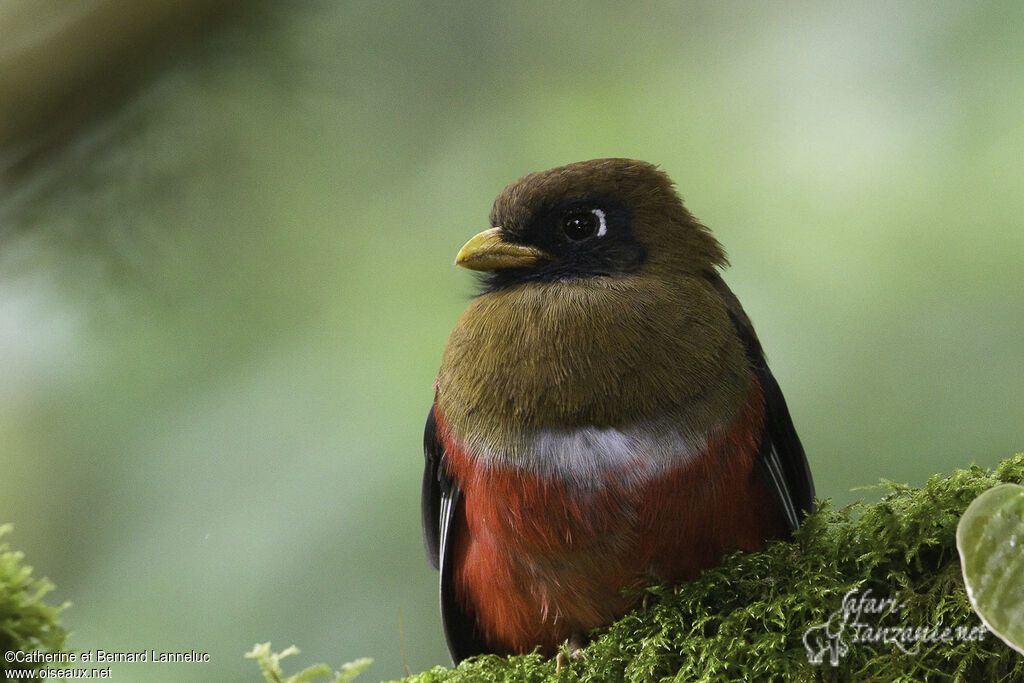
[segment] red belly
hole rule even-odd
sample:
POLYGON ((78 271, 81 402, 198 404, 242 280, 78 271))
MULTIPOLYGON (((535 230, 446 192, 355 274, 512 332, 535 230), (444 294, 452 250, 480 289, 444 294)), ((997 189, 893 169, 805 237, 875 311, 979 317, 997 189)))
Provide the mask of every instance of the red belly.
POLYGON ((475 615, 480 632, 496 652, 523 653, 538 647, 549 656, 571 635, 609 624, 634 606, 638 598, 621 594, 623 589, 642 585, 651 577, 668 581, 687 580, 717 563, 724 551, 736 548, 755 551, 766 539, 783 537, 787 525, 765 485, 752 471, 765 413, 759 390, 727 433, 711 436, 704 454, 628 487, 620 470, 612 470, 584 492, 556 480, 513 469, 482 466, 449 438, 443 437, 451 474, 464 493, 451 532, 456 594, 469 613, 475 615))

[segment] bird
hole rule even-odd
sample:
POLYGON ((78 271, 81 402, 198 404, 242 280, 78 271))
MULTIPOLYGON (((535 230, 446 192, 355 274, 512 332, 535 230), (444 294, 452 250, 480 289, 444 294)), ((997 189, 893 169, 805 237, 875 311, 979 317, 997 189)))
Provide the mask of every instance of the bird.
POLYGON ((770 540, 787 539, 815 507, 813 478, 785 401, 748 317, 719 272, 728 264, 721 243, 685 208, 668 174, 644 161, 613 158, 584 161, 524 175, 497 196, 490 214, 490 228, 472 237, 457 254, 456 264, 478 273, 479 290, 455 325, 443 353, 425 430, 421 513, 427 558, 440 573, 441 619, 453 663, 478 654, 558 654, 563 644, 578 652, 594 629, 608 625, 638 605, 638 589, 654 581, 676 583, 693 579, 734 549, 754 551, 770 540))

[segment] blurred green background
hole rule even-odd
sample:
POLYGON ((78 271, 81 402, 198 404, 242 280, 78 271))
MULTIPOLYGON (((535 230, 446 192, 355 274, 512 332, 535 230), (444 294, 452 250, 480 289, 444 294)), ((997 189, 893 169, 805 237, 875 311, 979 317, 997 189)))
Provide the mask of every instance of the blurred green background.
POLYGON ((436 606, 436 577, 423 558, 418 510, 422 428, 446 336, 474 290, 473 277, 451 265, 458 247, 486 224, 493 196, 520 174, 587 158, 624 155, 657 163, 674 178, 689 207, 723 242, 734 265, 725 273, 756 325, 806 447, 820 495, 844 503, 876 493, 850 490, 886 478, 920 485, 930 474, 976 462, 987 467, 1024 448, 1024 114, 1024 6, 1020 3, 587 3, 159 2, 5 0, 0 11, 0 522, 15 522, 12 544, 74 604, 64 615, 71 650, 209 650, 214 661, 199 665, 116 664, 115 679, 253 681, 257 667, 241 657, 257 640, 304 649, 290 667, 373 656, 372 680, 447 662, 436 606))

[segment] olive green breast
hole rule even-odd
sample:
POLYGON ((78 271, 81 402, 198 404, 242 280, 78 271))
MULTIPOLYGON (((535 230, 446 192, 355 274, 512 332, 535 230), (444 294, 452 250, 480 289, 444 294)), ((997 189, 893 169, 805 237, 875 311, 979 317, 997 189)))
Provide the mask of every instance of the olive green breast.
POLYGON ((566 431, 581 427, 618 428, 672 418, 683 432, 702 438, 711 430, 732 420, 746 399, 752 382, 745 353, 720 297, 703 277, 683 276, 669 280, 646 275, 529 284, 483 294, 471 302, 451 334, 439 373, 437 402, 453 435, 478 452, 513 461, 530 458, 523 451, 530 435, 540 430, 566 431))

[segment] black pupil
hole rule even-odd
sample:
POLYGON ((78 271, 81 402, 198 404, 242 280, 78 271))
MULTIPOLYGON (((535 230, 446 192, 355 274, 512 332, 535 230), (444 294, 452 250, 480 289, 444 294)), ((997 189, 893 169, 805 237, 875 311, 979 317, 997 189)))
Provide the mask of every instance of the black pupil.
POLYGON ((585 239, 594 235, 597 231, 599 223, 597 216, 591 212, 571 214, 565 218, 563 228, 565 233, 570 239, 577 240, 585 239))

